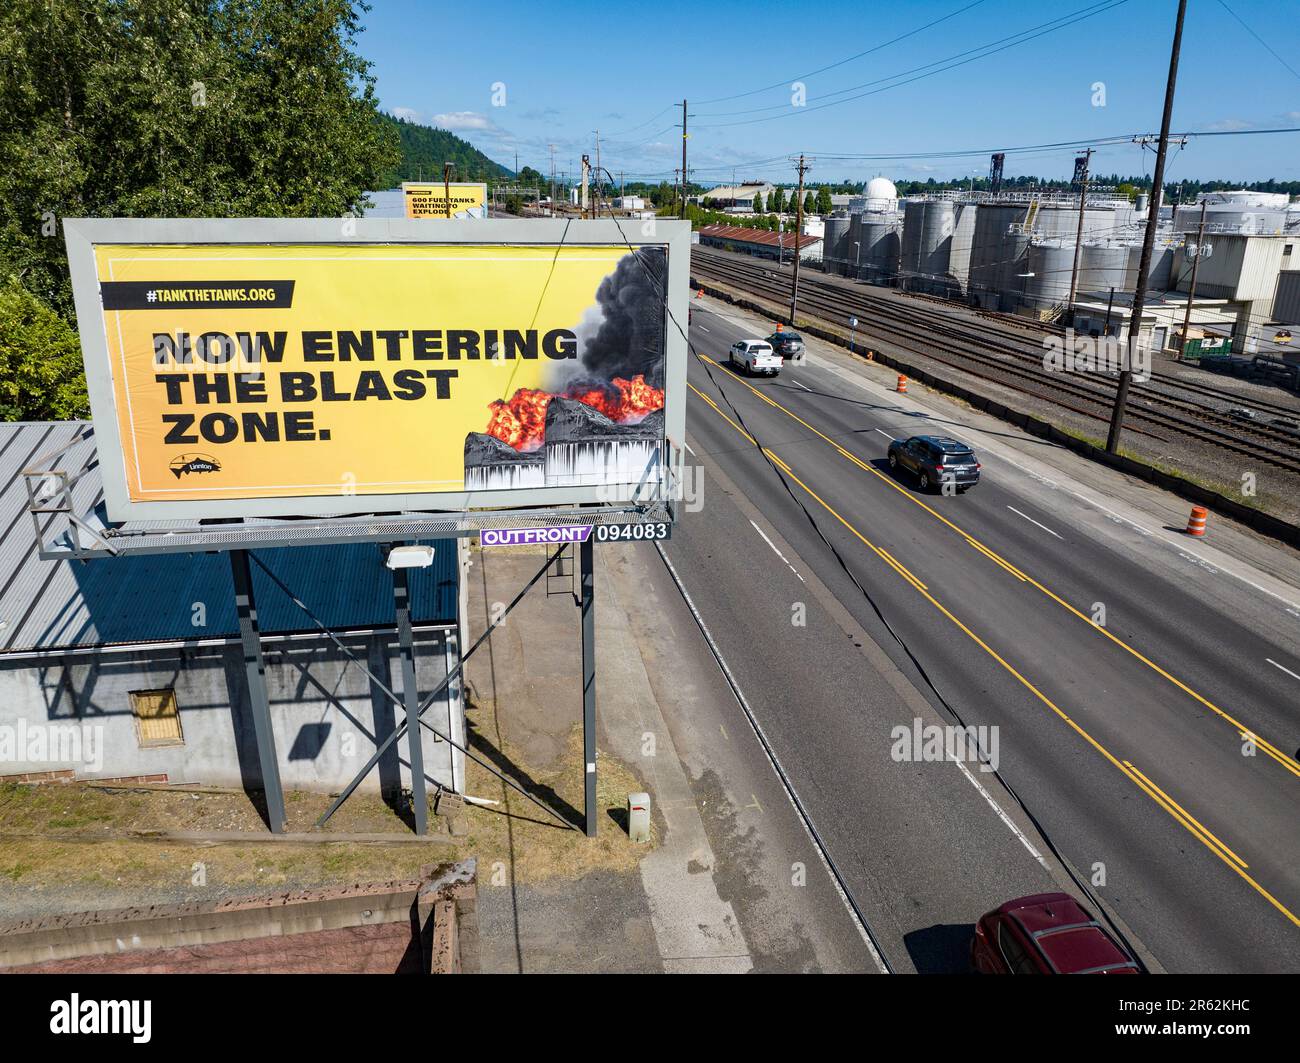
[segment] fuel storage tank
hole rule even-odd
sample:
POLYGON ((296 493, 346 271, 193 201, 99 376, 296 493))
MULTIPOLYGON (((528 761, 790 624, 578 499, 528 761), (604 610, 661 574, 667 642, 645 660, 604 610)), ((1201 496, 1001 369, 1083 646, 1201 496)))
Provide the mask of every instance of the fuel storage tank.
POLYGON ((1018 292, 1021 281, 1014 275, 1025 270, 1022 260, 1028 245, 1028 237, 1020 233, 1013 233, 1011 228, 1024 222, 1027 208, 1024 203, 994 203, 980 203, 973 221, 972 241, 969 253, 969 281, 966 289, 971 301, 987 309, 1004 309, 1004 287, 1009 276, 1014 282, 1012 288, 1018 292))
POLYGON ((953 234, 955 227, 955 202, 949 199, 906 200, 901 243, 900 277, 902 285, 908 290, 945 294, 952 286, 948 278, 953 234))
POLYGON ((900 249, 900 216, 893 213, 861 213, 853 216, 853 225, 848 238, 849 255, 856 255, 858 278, 873 284, 890 285, 895 284, 899 271, 900 249))
POLYGON ((849 236, 853 217, 846 214, 835 214, 825 218, 823 240, 823 267, 826 272, 849 276, 852 270, 853 260, 853 250, 849 236))
MULTIPOLYGON (((1073 241, 1049 239, 1034 241, 1029 245, 1026 272, 1033 275, 1024 278, 1023 300, 1025 307, 1041 311, 1068 304, 1074 265, 1075 245, 1073 241)), ((1130 245, 1115 241, 1085 241, 1080 249, 1076 297, 1088 294, 1108 293, 1111 287, 1124 292, 1130 256, 1130 245)))

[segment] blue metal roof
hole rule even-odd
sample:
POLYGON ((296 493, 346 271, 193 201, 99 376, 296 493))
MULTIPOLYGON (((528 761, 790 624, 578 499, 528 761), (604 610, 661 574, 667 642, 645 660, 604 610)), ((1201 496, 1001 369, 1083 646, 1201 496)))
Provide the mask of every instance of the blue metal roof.
MULTIPOLYGON (((69 442, 84 422, 0 424, 0 654, 110 645, 237 637, 238 633, 230 559, 225 553, 145 555, 75 561, 41 561, 21 472, 35 458, 69 442)), ((268 549, 251 552, 330 628, 349 629, 389 625, 395 622, 392 579, 378 544, 361 543, 268 549)), ((458 600, 455 540, 437 540, 431 568, 409 570, 413 623, 454 624, 458 600)), ((266 635, 318 631, 318 627, 253 561, 251 567, 261 629, 266 635)), ((95 496, 100 495, 93 445, 86 450, 83 485, 92 480, 95 496)))

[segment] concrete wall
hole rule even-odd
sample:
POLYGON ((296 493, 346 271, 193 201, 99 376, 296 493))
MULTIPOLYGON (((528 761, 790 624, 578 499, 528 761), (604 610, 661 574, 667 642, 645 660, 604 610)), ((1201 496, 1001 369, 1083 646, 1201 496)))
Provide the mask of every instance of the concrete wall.
MULTIPOLYGON (((142 649, 27 661, 0 661, 0 776, 70 768, 86 779, 165 773, 170 781, 260 788, 261 781, 240 646, 193 649, 142 649), (168 687, 175 689, 183 736, 181 744, 141 748, 129 692, 168 687)), ((331 792, 348 782, 374 752, 376 736, 388 735, 403 712, 328 639, 315 637, 301 640, 265 640, 268 696, 284 788, 331 792)), ((458 638, 455 630, 416 632, 417 674, 421 698, 433 690, 455 664, 458 638)), ((402 695, 401 667, 394 633, 344 637, 345 644, 389 688, 402 695)), ((423 729, 424 770, 429 781, 463 790, 464 757, 423 729)), ((394 745, 362 784, 369 791, 410 787, 405 738, 394 745)), ((449 699, 430 707, 423 718, 460 744, 465 744, 460 680, 449 687, 449 699)))

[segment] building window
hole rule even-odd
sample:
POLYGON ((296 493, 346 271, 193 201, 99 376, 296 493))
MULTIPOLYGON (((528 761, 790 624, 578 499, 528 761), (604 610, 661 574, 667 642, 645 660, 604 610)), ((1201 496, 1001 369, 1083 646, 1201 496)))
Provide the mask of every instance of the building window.
POLYGON ((137 691, 129 694, 133 714, 135 718, 139 744, 142 748, 183 744, 183 738, 175 692, 172 688, 155 690, 137 691))

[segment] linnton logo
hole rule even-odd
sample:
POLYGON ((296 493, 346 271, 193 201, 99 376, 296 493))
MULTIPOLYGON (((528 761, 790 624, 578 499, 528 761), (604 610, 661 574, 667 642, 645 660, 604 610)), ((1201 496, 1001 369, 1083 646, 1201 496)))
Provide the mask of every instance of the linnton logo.
POLYGON ((68 1000, 59 999, 51 1003, 50 1031, 55 1034, 88 1034, 131 1035, 134 1043, 148 1043, 151 1038, 151 1000, 82 1000, 79 994, 73 993, 68 1000))

